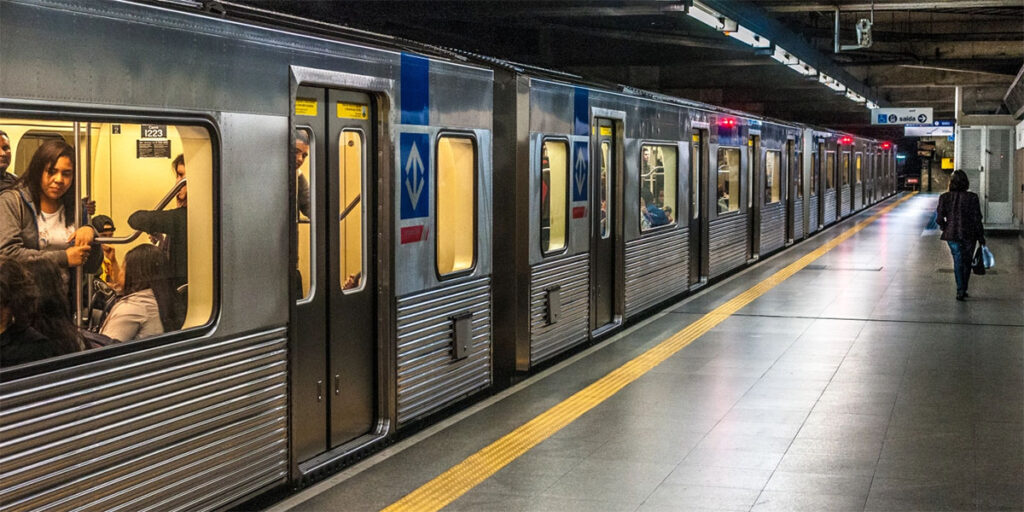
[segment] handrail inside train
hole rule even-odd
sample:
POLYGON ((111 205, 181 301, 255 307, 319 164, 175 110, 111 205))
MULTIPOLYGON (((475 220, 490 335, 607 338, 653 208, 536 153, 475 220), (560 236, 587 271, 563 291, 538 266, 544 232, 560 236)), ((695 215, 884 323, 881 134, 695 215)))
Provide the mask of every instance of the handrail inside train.
MULTIPOLYGON (((133 234, 123 237, 97 237, 93 240, 98 243, 111 244, 125 244, 130 243, 137 239, 143 232, 142 230, 136 230, 133 234)), ((174 198, 181 189, 187 185, 187 178, 183 178, 175 184, 167 194, 163 197, 154 210, 163 210, 173 197, 174 198)))

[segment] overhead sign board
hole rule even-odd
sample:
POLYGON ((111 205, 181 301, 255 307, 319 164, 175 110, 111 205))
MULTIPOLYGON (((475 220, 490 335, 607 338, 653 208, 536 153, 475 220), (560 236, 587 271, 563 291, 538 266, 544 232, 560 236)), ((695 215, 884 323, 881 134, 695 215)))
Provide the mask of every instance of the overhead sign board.
POLYGON ((939 136, 944 137, 954 135, 954 126, 915 125, 906 125, 904 129, 906 137, 916 137, 939 136))
POLYGON ((918 124, 931 124, 933 120, 933 108, 879 108, 871 110, 871 120, 873 125, 895 125, 918 124))

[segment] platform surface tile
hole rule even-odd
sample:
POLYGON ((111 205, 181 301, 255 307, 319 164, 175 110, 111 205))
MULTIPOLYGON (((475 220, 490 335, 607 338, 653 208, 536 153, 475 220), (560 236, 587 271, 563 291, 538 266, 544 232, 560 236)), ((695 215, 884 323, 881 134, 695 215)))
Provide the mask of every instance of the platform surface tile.
MULTIPOLYGON (((989 245, 998 260, 994 274, 972 277, 969 300, 956 302, 949 250, 936 233, 925 231, 938 196, 924 195, 910 198, 764 294, 664 361, 445 506, 449 511, 632 511, 723 510, 754 511, 969 510, 1023 510, 1024 504, 1024 244, 1019 237, 990 237, 989 245)), ((567 398, 878 211, 876 207, 672 307, 569 361, 535 377, 472 414, 410 440, 276 506, 272 510, 351 511, 383 509, 567 398)))

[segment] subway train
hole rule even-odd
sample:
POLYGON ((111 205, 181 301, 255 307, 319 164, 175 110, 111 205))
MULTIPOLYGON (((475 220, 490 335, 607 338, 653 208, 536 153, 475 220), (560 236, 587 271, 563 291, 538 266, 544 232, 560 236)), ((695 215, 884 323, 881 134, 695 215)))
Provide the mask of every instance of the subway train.
MULTIPOLYGON (((9 135, 14 173, 24 170, 38 147, 57 138, 75 149, 74 192, 112 220, 116 233, 100 239, 120 255, 151 238, 128 223, 133 212, 166 208, 171 199, 186 193, 187 238, 170 242, 184 248, 187 284, 179 290, 188 309, 181 330, 0 369, 0 510, 199 510, 231 507, 271 489, 314 480, 612 331, 637 317, 815 233, 895 193, 893 145, 831 130, 775 120, 552 71, 227 4, 228 12, 194 9, 189 2, 134 3, 114 0, 0 0, 0 129, 9 135), (170 166, 180 154, 187 172, 170 166)), ((75 269, 73 281, 79 322, 93 316, 94 277, 75 269)), ((87 223, 84 205, 75 217, 87 223)))

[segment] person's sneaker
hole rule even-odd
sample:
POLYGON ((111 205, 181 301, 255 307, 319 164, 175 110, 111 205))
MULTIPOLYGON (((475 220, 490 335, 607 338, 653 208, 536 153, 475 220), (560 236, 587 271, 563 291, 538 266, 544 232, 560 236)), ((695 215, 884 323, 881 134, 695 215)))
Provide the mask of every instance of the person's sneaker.
POLYGON ((957 293, 956 298, 956 300, 960 301, 964 301, 966 296, 966 293, 957 293))
POLYGON ((969 293, 965 291, 963 294, 964 299, 965 298, 969 298, 970 297, 969 293))

